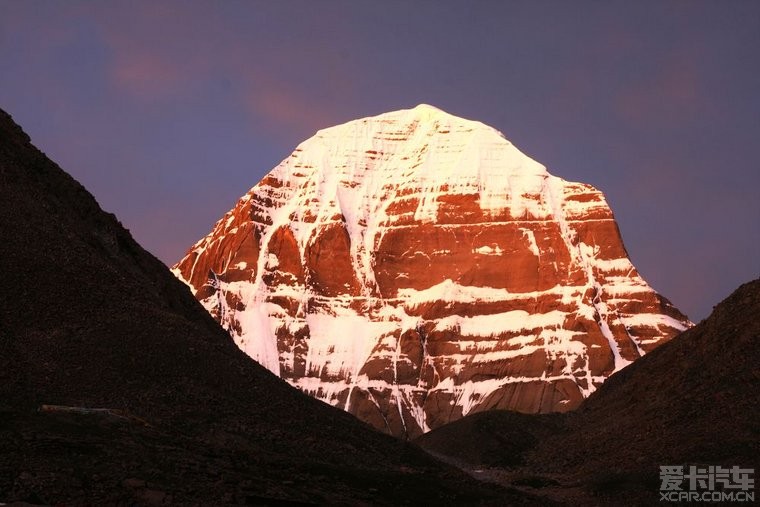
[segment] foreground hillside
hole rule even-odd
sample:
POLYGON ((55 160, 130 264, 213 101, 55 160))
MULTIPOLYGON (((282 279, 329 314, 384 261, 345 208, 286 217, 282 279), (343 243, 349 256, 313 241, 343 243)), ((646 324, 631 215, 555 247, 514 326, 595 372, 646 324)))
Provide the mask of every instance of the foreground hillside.
POLYGON ((162 264, 137 245, 112 215, 104 213, 86 190, 31 145, 27 136, 0 110, 0 374, 0 502, 24 501, 35 504, 97 505, 226 504, 281 505, 312 503, 341 505, 390 504, 533 503, 529 497, 494 486, 484 486, 413 447, 376 432, 349 415, 300 393, 249 359, 162 264), (64 409, 45 409, 44 405, 109 410, 83 414, 64 409))
POLYGON ((575 412, 539 417, 507 412, 490 412, 468 417, 425 435, 417 440, 421 446, 466 468, 486 469, 479 474, 501 484, 530 485, 529 489, 557 498, 583 503, 622 501, 649 505, 658 501, 660 465, 717 465, 758 469, 760 450, 760 279, 742 286, 716 307, 710 317, 612 377, 575 412))

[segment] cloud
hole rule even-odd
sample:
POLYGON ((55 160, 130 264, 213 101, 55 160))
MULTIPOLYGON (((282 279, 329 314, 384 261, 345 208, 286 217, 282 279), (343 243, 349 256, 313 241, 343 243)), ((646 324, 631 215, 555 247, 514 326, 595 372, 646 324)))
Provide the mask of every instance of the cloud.
POLYGON ((88 14, 98 25, 104 42, 110 53, 107 72, 115 91, 140 99, 161 99, 194 92, 197 83, 213 72, 217 60, 214 55, 217 27, 215 15, 197 5, 183 9, 165 3, 147 2, 141 3, 119 4, 98 9, 88 14))
POLYGON ((116 86, 126 92, 144 98, 159 96, 163 96, 178 88, 179 84, 183 77, 183 73, 165 59, 157 55, 145 52, 135 51, 126 51, 118 54, 110 73, 111 78, 116 86))
MULTIPOLYGON (((209 83, 229 82, 224 100, 233 101, 250 116, 252 124, 271 123, 275 128, 293 129, 301 136, 336 123, 340 117, 341 106, 352 96, 350 86, 343 77, 349 74, 342 59, 331 48, 315 47, 307 50, 279 34, 271 41, 268 34, 253 28, 248 32, 230 33, 230 18, 224 18, 223 10, 208 9, 203 5, 194 4, 178 11, 160 3, 137 3, 116 13, 111 10, 92 14, 99 24, 110 55, 106 72, 114 92, 130 99, 155 104, 171 100, 216 101, 220 96, 209 96, 209 83)), ((253 10, 260 24, 264 13, 253 10)))
POLYGON ((302 135, 310 135, 318 130, 332 125, 338 122, 336 111, 323 101, 310 97, 301 89, 288 86, 283 83, 269 82, 264 84, 260 83, 256 86, 251 88, 244 98, 245 104, 250 114, 257 121, 273 123, 277 126, 286 128, 295 129, 302 135))
POLYGON ((697 65, 693 58, 681 57, 673 55, 660 61, 656 72, 639 75, 616 95, 613 106, 616 113, 624 122, 637 127, 647 127, 656 122, 659 126, 678 127, 696 116, 704 105, 703 94, 697 65))

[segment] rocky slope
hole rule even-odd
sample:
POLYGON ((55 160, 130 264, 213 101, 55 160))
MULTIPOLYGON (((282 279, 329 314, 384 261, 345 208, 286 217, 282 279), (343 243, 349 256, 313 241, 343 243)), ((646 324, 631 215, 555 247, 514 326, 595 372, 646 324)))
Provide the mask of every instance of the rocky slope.
POLYGON ((716 307, 710 317, 656 350, 609 380, 574 412, 537 416, 495 411, 467 417, 422 436, 416 441, 432 453, 445 457, 501 484, 532 485, 530 489, 570 503, 586 505, 652 505, 659 502, 659 466, 714 466, 752 468, 756 484, 760 452, 760 280, 743 285, 716 307))
POLYGON ((249 359, 162 263, 139 247, 112 215, 104 213, 86 190, 30 144, 29 138, 0 110, 0 400, 0 503, 24 502, 57 505, 377 505, 491 503, 535 503, 530 497, 495 487, 484 487, 460 472, 435 461, 416 448, 375 431, 349 415, 304 395, 249 359), (43 404, 77 409, 46 409, 43 404), (83 414, 80 409, 106 409, 83 414))
POLYGON ((610 376, 690 325, 688 319, 657 293, 640 276, 628 258, 615 221, 602 193, 587 184, 565 182, 519 151, 497 131, 481 123, 458 118, 428 105, 359 120, 317 132, 250 190, 173 269, 248 355, 304 392, 346 410, 390 434, 414 436, 471 413, 500 408, 532 413, 572 410, 610 376))

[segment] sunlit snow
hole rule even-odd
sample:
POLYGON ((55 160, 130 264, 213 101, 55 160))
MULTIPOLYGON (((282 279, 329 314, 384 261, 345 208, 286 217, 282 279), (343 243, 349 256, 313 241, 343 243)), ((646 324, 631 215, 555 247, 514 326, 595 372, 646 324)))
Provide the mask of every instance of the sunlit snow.
MULTIPOLYGON (((333 405, 343 395, 348 410, 352 393, 360 391, 373 401, 373 392, 390 392, 402 423, 430 429, 421 400, 434 391, 449 393, 464 415, 470 412, 491 393, 511 383, 573 381, 582 395, 587 397, 606 377, 591 374, 588 350, 601 348, 600 343, 584 343, 587 332, 564 327, 576 317, 597 325, 609 351, 614 372, 628 364, 612 328, 623 325, 637 354, 673 330, 683 330, 691 324, 662 314, 625 312, 626 305, 653 292, 626 257, 602 258, 599 246, 579 241, 579 224, 613 219, 602 194, 586 184, 568 182, 549 174, 544 166, 522 153, 496 130, 481 123, 452 116, 432 106, 422 105, 321 130, 303 143, 237 203, 257 216, 258 261, 232 263, 232 252, 225 252, 224 269, 251 270, 252 280, 226 282, 215 278, 216 293, 202 302, 211 313, 216 312, 242 350, 276 374, 295 368, 294 342, 284 348, 277 335, 303 336, 307 376, 286 379, 302 390, 333 405), (377 294, 375 251, 387 230, 437 223, 443 196, 452 195, 477 196, 477 205, 490 218, 507 210, 521 234, 519 247, 559 271, 557 248, 562 248, 580 279, 577 285, 559 285, 534 291, 511 292, 504 288, 464 285, 453 277, 420 289, 402 286, 392 299, 377 294), (344 227, 349 239, 351 266, 361 288, 359 297, 347 294, 324 297, 307 281, 300 282, 280 270, 286 259, 270 249, 274 235, 283 228, 291 232, 302 257, 323 228, 336 224, 344 227), (402 351, 400 336, 407 331, 419 331, 426 327, 458 337, 453 343, 454 352, 434 358, 423 338, 423 366, 446 364, 436 369, 433 385, 398 384, 399 365, 410 360, 402 351), (506 361, 540 352, 564 365, 558 375, 460 380, 459 375, 466 366, 506 361), (427 321, 414 312, 425 304, 485 304, 502 302, 529 308, 472 315, 451 314, 427 321), (550 221, 559 231, 561 243, 547 250, 531 227, 535 221, 550 221), (392 382, 368 377, 363 367, 374 359, 390 362, 392 382), (564 308, 573 307, 572 313, 556 308, 536 309, 530 305, 549 295, 564 308), (391 203, 412 203, 406 212, 389 212, 391 203), (637 339, 637 328, 655 329, 657 335, 637 339), (282 279, 276 283, 265 280, 265 274, 277 272, 282 279), (276 302, 283 299, 295 302, 296 312, 276 302)), ((200 256, 216 247, 221 239, 247 227, 231 212, 218 221, 212 233, 192 247, 186 272, 172 271, 183 281, 192 279, 200 256)), ((472 245, 473 253, 489 259, 506 254, 504 245, 482 242, 472 245)), ((408 251, 407 256, 449 255, 450 249, 438 247, 434 252, 408 251)), ((409 279, 409 273, 398 272, 396 280, 409 279)))

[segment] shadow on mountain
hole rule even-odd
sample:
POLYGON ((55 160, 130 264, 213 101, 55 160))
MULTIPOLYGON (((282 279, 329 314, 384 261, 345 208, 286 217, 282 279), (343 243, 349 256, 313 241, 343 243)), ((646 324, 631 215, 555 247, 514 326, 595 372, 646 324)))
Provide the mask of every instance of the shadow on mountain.
POLYGON ((659 465, 719 465, 758 469, 760 447, 760 279, 742 286, 716 307, 710 317, 611 377, 574 412, 546 418, 498 411, 474 414, 424 435, 415 441, 430 452, 488 480, 536 491, 556 499, 581 504, 601 504, 611 503, 651 505, 659 501, 659 465))
POLYGON ((531 495, 476 481, 453 467, 437 461, 414 446, 380 434, 349 415, 298 392, 245 356, 167 268, 136 243, 113 215, 105 214, 86 190, 31 145, 26 135, 0 110, 0 402, 0 502, 26 502, 34 504, 98 505, 231 504, 270 505, 537 504, 531 495))

